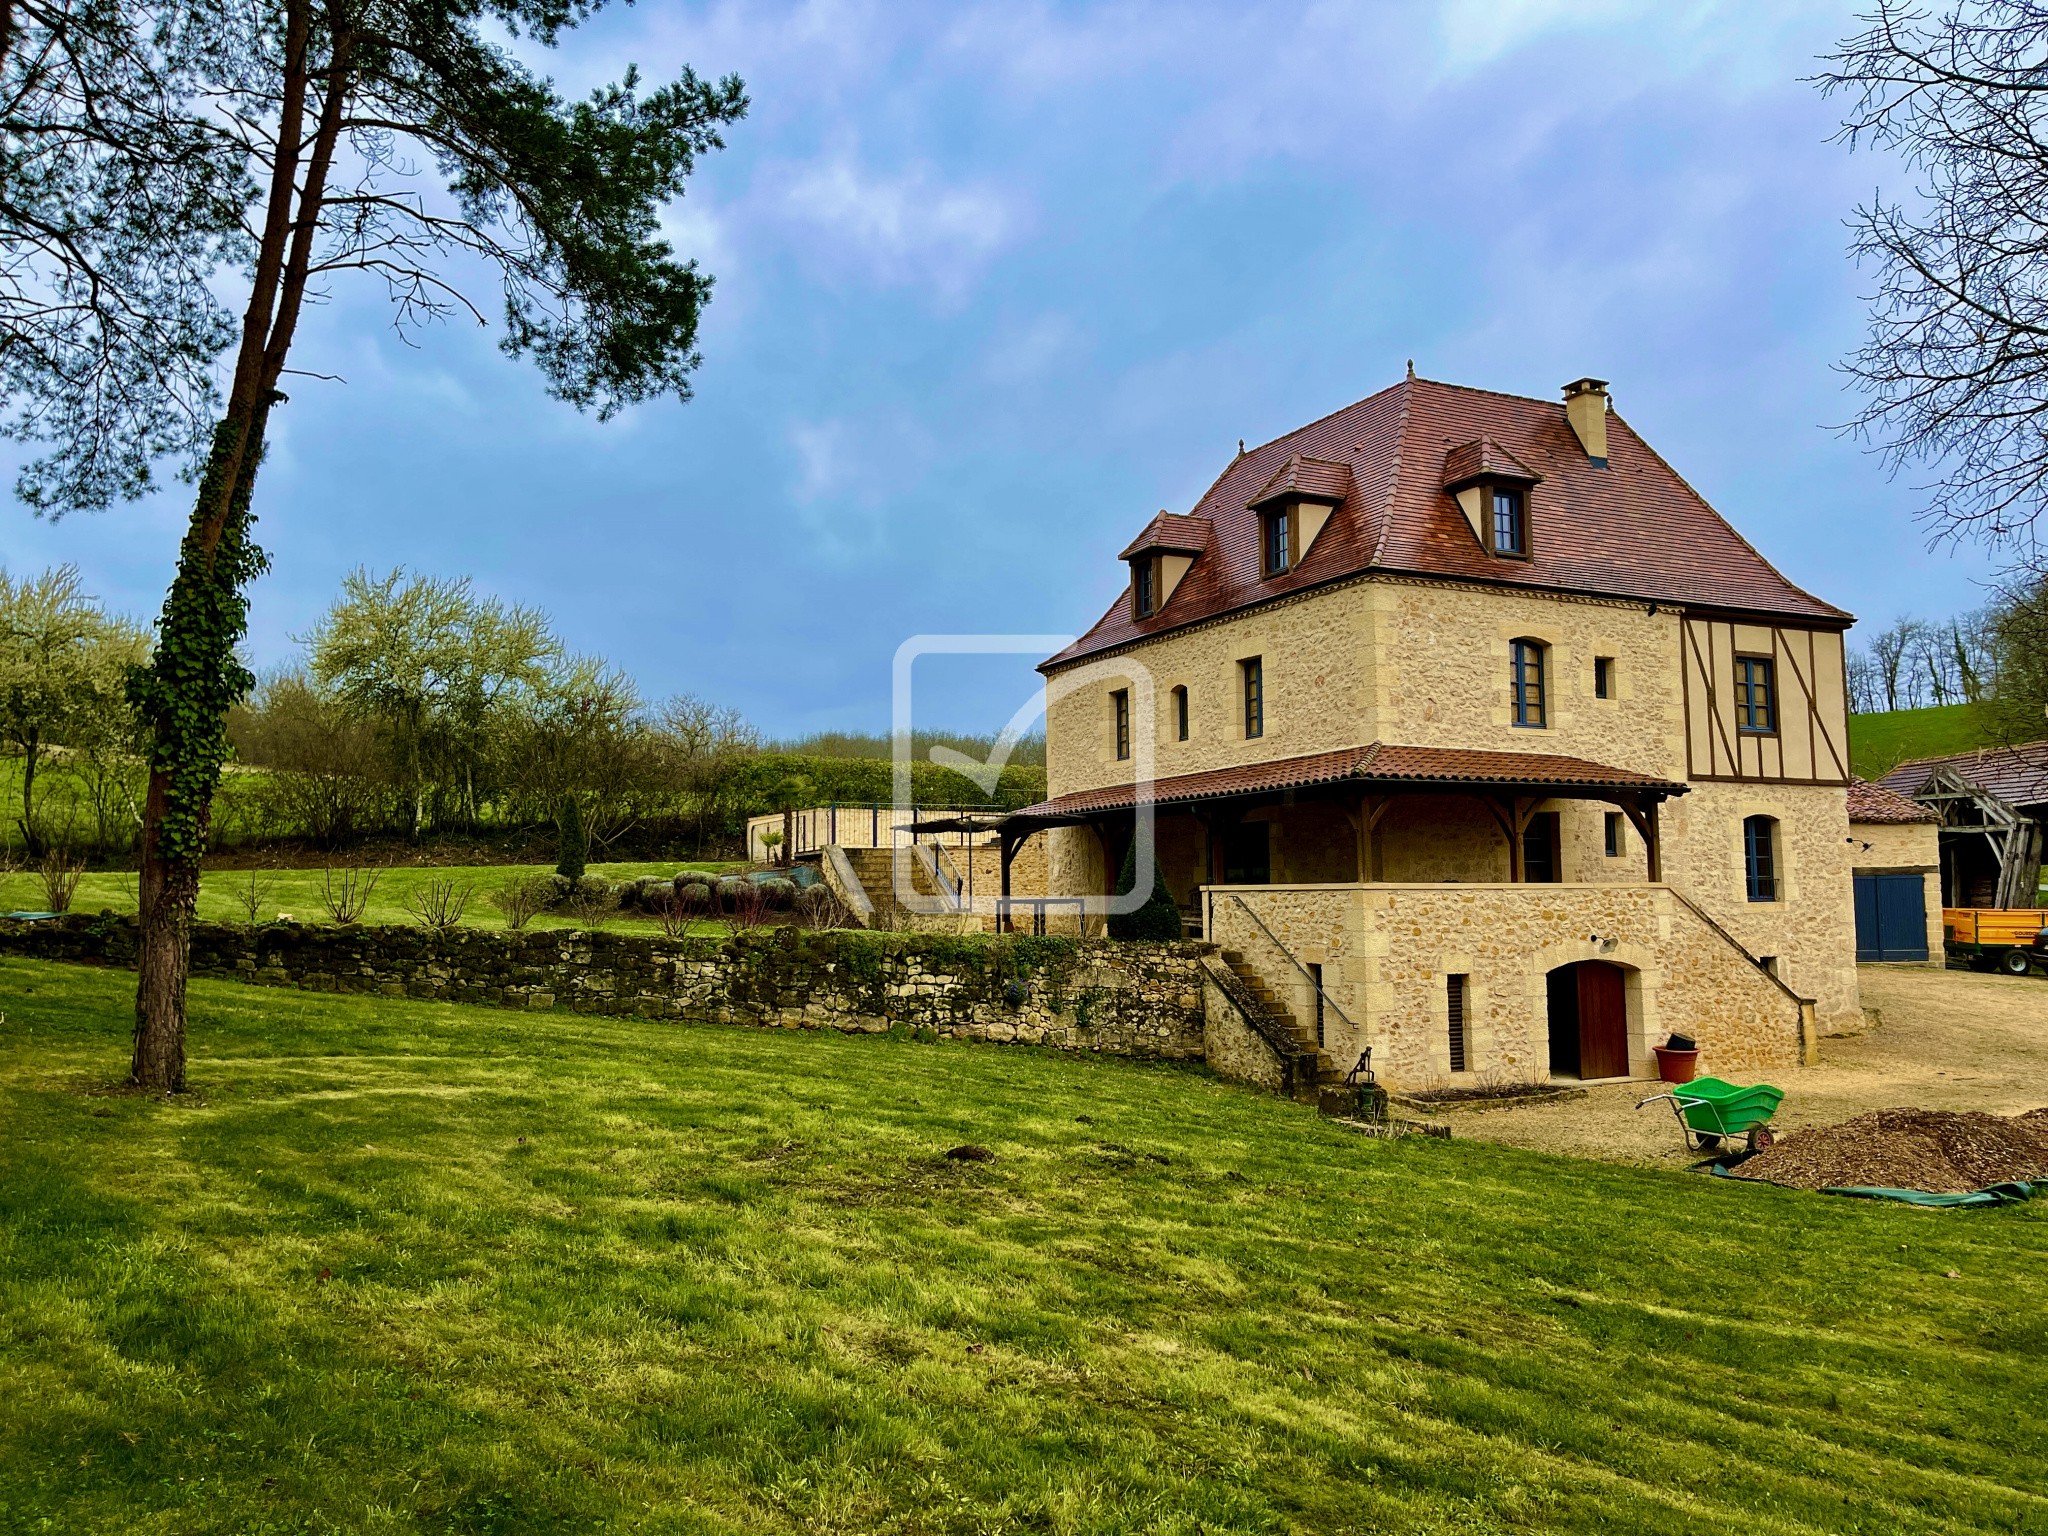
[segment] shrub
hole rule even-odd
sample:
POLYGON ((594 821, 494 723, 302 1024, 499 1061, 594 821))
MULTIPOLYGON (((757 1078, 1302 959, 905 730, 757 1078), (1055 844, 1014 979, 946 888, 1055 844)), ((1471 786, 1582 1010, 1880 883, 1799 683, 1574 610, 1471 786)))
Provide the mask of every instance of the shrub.
POLYGON ((766 921, 769 907, 768 894, 760 883, 749 880, 737 880, 730 883, 734 888, 727 896, 726 915, 735 929, 756 928, 766 921))
POLYGON ((38 871, 44 894, 46 910, 53 912, 68 912, 84 870, 84 863, 71 860, 60 848, 52 847, 45 853, 38 871))
POLYGON ((586 872, 588 845, 580 803, 574 795, 565 795, 558 813, 559 856, 556 873, 572 883, 581 881, 586 872))
POLYGON ((836 892, 822 882, 802 888, 797 892, 793 905, 796 922, 803 927, 820 931, 850 926, 853 914, 836 892))
MULTIPOLYGON (((1154 883, 1151 895, 1136 912, 1108 918, 1109 935, 1121 940, 1164 941, 1180 940, 1185 934, 1181 914, 1166 885, 1162 869, 1156 857, 1153 862, 1154 883)), ((1134 889, 1136 881, 1136 841, 1127 852, 1117 888, 1121 893, 1134 889)))
POLYGON ((360 921, 382 872, 349 865, 339 870, 330 866, 325 870, 321 899, 332 920, 339 925, 350 925, 360 921))
POLYGON ((770 910, 787 911, 792 907, 797 888, 792 881, 780 877, 757 882, 770 910))
POLYGON ((260 920, 259 915, 275 882, 275 875, 258 869, 250 869, 245 877, 237 879, 230 889, 231 898, 244 915, 248 926, 255 927, 260 920))
POLYGON ((459 884, 450 877, 436 877, 420 883, 404 898, 404 905, 417 922, 433 931, 445 932, 457 926, 473 894, 473 885, 468 882, 459 884))
POLYGON ((571 914, 580 926, 589 929, 601 929, 607 920, 616 914, 619 905, 617 893, 609 883, 598 877, 586 877, 577 883, 573 891, 562 904, 564 910, 571 914))
POLYGON ((558 897, 554 876, 526 876, 507 880, 491 893, 491 899, 504 916, 506 928, 510 931, 523 931, 534 917, 551 906, 558 897))

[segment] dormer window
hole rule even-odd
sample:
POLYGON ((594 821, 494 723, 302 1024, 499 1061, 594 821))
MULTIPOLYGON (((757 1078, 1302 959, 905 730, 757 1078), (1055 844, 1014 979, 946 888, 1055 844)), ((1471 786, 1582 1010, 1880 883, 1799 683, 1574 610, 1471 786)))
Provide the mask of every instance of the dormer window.
POLYGON ((1285 573, 1293 564, 1290 540, 1293 522, 1289 506, 1283 504, 1261 514, 1262 575, 1268 577, 1285 573))
POLYGON ((1161 512, 1119 557, 1129 564, 1132 615, 1141 621, 1157 615, 1170 604, 1177 588, 1206 548, 1208 529, 1206 520, 1161 512))
POLYGON ((1133 561, 1133 592, 1135 615, 1140 620, 1151 616, 1157 609, 1156 589, 1157 578, 1155 562, 1150 558, 1133 561))
POLYGON ((1491 492, 1491 554, 1505 557, 1528 558, 1529 550, 1525 492, 1520 488, 1496 485, 1491 492))
POLYGON ((1455 501, 1481 547, 1494 558, 1531 559, 1530 493, 1541 478, 1497 440, 1482 436, 1451 448, 1445 455, 1444 488, 1455 501))

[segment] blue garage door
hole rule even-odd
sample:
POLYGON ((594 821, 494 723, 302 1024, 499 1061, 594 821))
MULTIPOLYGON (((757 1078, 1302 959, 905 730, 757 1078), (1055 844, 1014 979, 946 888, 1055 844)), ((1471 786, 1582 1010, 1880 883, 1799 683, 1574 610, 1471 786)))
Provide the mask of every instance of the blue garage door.
POLYGON ((1880 874, 1857 874, 1854 878, 1857 951, 1858 961, 1927 961, 1928 955, 1923 876, 1918 873, 1880 874))

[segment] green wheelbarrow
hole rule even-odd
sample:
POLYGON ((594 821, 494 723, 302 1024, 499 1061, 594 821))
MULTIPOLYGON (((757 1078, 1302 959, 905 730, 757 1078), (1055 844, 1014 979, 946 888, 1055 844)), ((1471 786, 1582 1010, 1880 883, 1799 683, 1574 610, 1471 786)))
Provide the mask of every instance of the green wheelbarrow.
POLYGON ((1784 1096, 1783 1090, 1769 1085, 1740 1086, 1710 1076, 1674 1088, 1671 1092, 1644 1099, 1637 1104, 1637 1110, 1656 1102, 1670 1102, 1689 1151, 1719 1152, 1724 1143, 1741 1137, 1748 1152, 1759 1152, 1773 1145, 1775 1138, 1769 1124, 1784 1096))

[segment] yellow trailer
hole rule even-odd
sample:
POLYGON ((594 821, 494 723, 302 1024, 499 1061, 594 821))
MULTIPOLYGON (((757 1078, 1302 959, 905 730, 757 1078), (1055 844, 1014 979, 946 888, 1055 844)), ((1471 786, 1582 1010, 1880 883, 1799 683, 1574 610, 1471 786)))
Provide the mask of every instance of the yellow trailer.
POLYGON ((1975 969, 1998 969, 2015 976, 2025 976, 2037 964, 2048 970, 2048 909, 1997 909, 1943 908, 1946 948, 1949 958, 1975 969))

